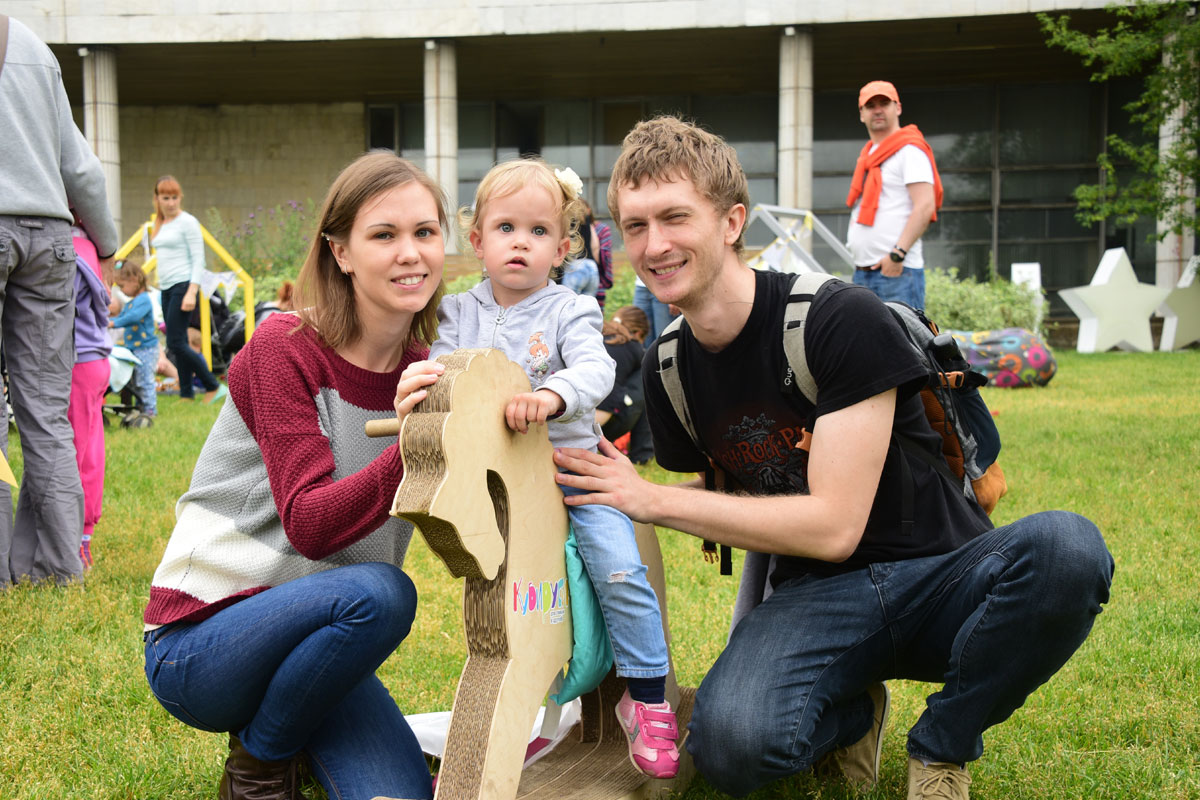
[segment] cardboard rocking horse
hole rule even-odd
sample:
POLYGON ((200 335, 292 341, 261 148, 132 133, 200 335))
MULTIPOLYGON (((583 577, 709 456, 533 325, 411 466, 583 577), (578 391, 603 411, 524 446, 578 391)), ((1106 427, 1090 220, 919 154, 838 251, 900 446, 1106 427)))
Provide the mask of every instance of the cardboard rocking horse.
MULTIPOLYGON (((572 631, 564 552, 568 526, 565 507, 554 479, 553 453, 544 425, 523 435, 507 429, 503 409, 514 394, 531 390, 526 374, 498 350, 462 349, 439 359, 447 368, 427 396, 405 420, 400 442, 406 470, 391 513, 412 521, 454 577, 465 577, 463 616, 468 653, 456 694, 435 796, 439 800, 499 800, 545 798, 557 800, 611 800, 655 797, 688 784, 695 771, 682 745, 695 691, 677 687, 673 667, 667 677, 667 696, 676 712, 681 736, 680 775, 671 781, 653 780, 638 772, 629 761, 626 741, 613 710, 625 687, 612 671, 598 689, 583 697, 581 721, 554 750, 522 771, 529 735, 548 688, 572 655, 572 631)), ((638 545, 667 622, 661 553, 652 526, 636 525, 638 545)), ((368 432, 383 436, 388 421, 368 432)))

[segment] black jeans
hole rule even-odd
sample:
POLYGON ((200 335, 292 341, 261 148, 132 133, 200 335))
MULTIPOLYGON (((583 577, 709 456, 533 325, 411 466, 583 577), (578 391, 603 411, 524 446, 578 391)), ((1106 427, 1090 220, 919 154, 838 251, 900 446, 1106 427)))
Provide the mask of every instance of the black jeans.
POLYGON ((187 334, 189 313, 182 310, 182 303, 190 284, 185 281, 162 290, 161 299, 166 330, 167 349, 172 354, 178 372, 180 396, 184 398, 194 397, 193 377, 198 377, 207 391, 216 391, 219 387, 219 382, 210 370, 203 356, 189 346, 187 334))

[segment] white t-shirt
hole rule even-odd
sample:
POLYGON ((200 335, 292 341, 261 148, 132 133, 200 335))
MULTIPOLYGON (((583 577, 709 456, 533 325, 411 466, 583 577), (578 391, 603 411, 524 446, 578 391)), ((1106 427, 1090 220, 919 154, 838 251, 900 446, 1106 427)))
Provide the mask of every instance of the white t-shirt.
MULTIPOLYGON (((852 208, 847 244, 853 255, 856 267, 876 264, 889 253, 896 244, 913 210, 913 204, 907 188, 907 184, 920 183, 933 184, 933 169, 929 159, 919 147, 910 144, 903 147, 881 164, 882 188, 873 226, 860 225, 857 221, 861 204, 861 196, 852 208)), ((918 239, 908 250, 903 266, 912 268, 924 268, 922 242, 918 239)))

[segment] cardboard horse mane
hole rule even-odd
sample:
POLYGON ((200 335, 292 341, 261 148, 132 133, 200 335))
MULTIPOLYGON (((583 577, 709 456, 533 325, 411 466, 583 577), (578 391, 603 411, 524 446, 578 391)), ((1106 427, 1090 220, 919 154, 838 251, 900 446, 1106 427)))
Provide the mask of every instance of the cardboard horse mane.
MULTIPOLYGON (((457 690, 435 797, 441 800, 499 800, 544 798, 584 800, 655 797, 686 785, 695 772, 681 742, 680 775, 672 781, 653 781, 636 770, 629 761, 626 741, 613 710, 625 683, 611 672, 598 689, 583 697, 581 721, 558 747, 522 772, 530 731, 551 682, 571 656, 572 635, 564 553, 567 519, 545 426, 523 435, 507 429, 504 408, 514 394, 531 390, 526 374, 498 350, 467 349, 439 358, 447 370, 404 423, 400 438, 405 470, 391 513, 412 521, 453 576, 465 578, 463 611, 468 653, 457 690)), ((652 526, 637 524, 638 544, 667 622, 661 553, 652 526)), ((694 690, 677 688, 672 667, 667 689, 682 735, 690 715, 694 690)), ((374 436, 387 432, 385 426, 370 431, 374 436)))

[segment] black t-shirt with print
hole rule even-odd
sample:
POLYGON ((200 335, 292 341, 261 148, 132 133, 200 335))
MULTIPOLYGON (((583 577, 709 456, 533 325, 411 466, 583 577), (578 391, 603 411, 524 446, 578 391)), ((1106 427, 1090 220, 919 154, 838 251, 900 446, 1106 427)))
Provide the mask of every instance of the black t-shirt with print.
MULTIPOLYGON (((754 307, 740 335, 718 354, 703 351, 685 325, 680 338, 679 374, 698 435, 718 466, 744 490, 759 495, 807 493, 807 453, 794 448, 807 421, 811 427, 820 415, 840 410, 892 388, 899 389, 894 428, 940 456, 940 437, 927 425, 919 393, 928 375, 891 312, 867 289, 840 282, 829 283, 816 296, 806 321, 805 346, 810 368, 819 390, 816 408, 783 381, 787 363, 782 340, 783 318, 792 275, 757 271, 754 307)), ((985 512, 918 458, 907 457, 914 488, 915 526, 905 535, 900 524, 903 479, 900 459, 905 457, 893 437, 862 540, 850 559, 838 564, 794 557, 779 557, 772 582, 807 573, 836 574, 873 564, 947 553, 992 527, 985 512)), ((643 363, 643 379, 656 459, 663 468, 680 472, 703 472, 709 459, 697 449, 676 416, 658 375, 657 342, 643 363)))

